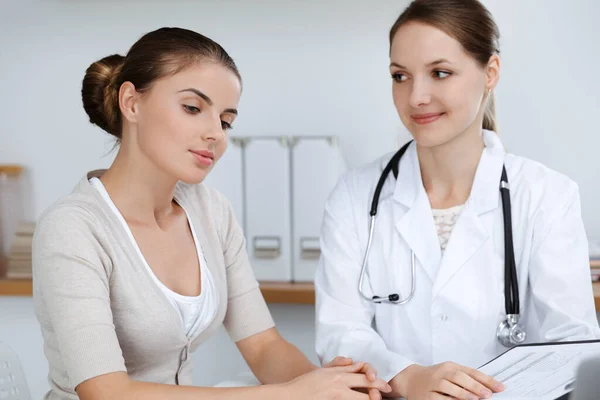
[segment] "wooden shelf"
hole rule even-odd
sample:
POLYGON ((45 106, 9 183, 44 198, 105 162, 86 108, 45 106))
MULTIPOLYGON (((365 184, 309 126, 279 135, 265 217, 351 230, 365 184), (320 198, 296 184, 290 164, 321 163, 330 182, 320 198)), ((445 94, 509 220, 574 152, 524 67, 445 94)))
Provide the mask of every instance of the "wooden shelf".
POLYGON ((314 285, 311 283, 292 283, 270 282, 261 282, 260 285, 261 291, 267 303, 307 304, 315 304, 315 296, 314 285))
MULTIPOLYGON (((309 304, 314 304, 314 287, 312 283, 298 283, 260 282, 260 288, 267 303, 309 304)), ((29 279, 10 280, 4 279, 0 279, 0 296, 32 296, 32 281, 29 279)))
MULTIPOLYGON (((314 285, 311 283, 290 283, 268 282, 260 282, 260 288, 267 303, 292 304, 314 304, 314 285)), ((0 296, 32 296, 32 281, 27 279, 11 280, 0 280, 0 296)), ((600 282, 594 282, 593 287, 596 311, 600 312, 600 282)))
POLYGON ((18 176, 23 171, 23 167, 19 165, 1 164, 0 165, 0 175, 18 176))
POLYGON ((0 279, 0 296, 32 296, 32 281, 29 279, 13 279, 15 280, 0 279))

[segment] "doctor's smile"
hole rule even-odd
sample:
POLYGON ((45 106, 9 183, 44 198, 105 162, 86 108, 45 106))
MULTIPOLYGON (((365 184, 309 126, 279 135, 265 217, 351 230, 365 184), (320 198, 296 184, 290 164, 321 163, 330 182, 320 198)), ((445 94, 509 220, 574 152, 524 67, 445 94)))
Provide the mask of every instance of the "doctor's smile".
POLYGON ((431 123, 436 121, 444 115, 446 113, 424 113, 422 114, 412 114, 411 117, 417 124, 424 125, 431 123))

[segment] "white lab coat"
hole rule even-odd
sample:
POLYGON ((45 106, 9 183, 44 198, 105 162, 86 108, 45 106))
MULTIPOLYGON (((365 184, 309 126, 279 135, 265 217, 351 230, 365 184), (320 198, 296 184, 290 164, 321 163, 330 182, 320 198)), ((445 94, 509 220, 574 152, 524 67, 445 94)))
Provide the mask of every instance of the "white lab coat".
POLYGON ((411 249, 416 255, 416 293, 406 305, 376 304, 364 299, 358 292, 359 275, 368 237, 369 212, 375 186, 390 155, 364 167, 349 172, 342 177, 326 203, 321 236, 322 255, 316 276, 316 349, 321 360, 326 362, 339 355, 370 363, 377 369, 379 377, 389 380, 410 364, 430 365, 450 361, 477 368, 506 350, 496 339, 496 328, 505 318, 504 293, 504 240, 503 217, 499 186, 503 162, 506 167, 511 190, 513 237, 519 287, 521 321, 528 334, 527 342, 592 339, 600 337, 594 305, 590 274, 588 244, 581 216, 580 201, 577 185, 566 177, 530 160, 505 153, 501 142, 495 132, 483 131, 485 147, 478 166, 470 196, 453 229, 446 250, 442 254, 428 198, 422 183, 415 143, 410 145, 400 163, 398 180, 391 174, 386 181, 380 198, 376 224, 364 285, 365 294, 384 296, 398 292, 402 299, 409 294, 411 281, 411 249))

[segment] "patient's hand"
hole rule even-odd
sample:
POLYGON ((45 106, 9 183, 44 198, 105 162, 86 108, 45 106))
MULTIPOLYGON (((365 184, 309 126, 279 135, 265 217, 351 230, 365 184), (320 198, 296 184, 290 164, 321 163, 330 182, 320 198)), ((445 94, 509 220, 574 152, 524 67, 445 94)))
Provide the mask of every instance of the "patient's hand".
MULTIPOLYGON (((345 357, 341 356, 338 356, 331 361, 323 365, 324 368, 336 367, 352 365, 355 362, 350 358, 345 357)), ((374 368, 368 363, 364 363, 364 366, 358 372, 366 374, 367 379, 371 382, 375 382, 377 378, 377 374, 374 368)), ((378 400, 383 399, 378 389, 369 389, 369 400, 378 400)))
POLYGON ((323 365, 324 369, 325 368, 340 366, 345 366, 353 364, 353 360, 350 358, 345 357, 341 356, 338 356, 331 361, 323 365))
POLYGON ((287 383, 278 385, 283 390, 279 392, 286 395, 272 398, 285 398, 289 400, 304 400, 308 399, 321 400, 330 400, 341 399, 354 400, 381 399, 380 392, 389 393, 392 389, 388 383, 380 379, 376 379, 375 382, 371 382, 364 374, 360 372, 364 367, 364 363, 353 363, 353 364, 341 367, 318 368, 295 379, 287 383), (364 394, 368 390, 374 390, 377 392, 374 398, 369 394, 364 394), (364 393, 358 393, 363 389, 364 393))

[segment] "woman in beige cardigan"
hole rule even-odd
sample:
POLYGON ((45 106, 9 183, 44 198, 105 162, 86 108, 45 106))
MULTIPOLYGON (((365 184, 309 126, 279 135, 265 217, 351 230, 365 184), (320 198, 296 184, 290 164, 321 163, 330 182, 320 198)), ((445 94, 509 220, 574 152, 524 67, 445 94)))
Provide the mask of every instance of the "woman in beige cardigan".
POLYGON ((40 322, 50 367, 49 380, 52 387, 45 399, 271 399, 375 399, 391 389, 386 382, 376 378, 371 366, 339 358, 322 370, 311 364, 301 352, 278 334, 254 277, 245 251, 245 240, 228 201, 217 192, 200 184, 227 148, 227 133, 236 117, 242 82, 233 60, 217 43, 195 32, 176 28, 163 28, 147 34, 132 46, 126 57, 112 55, 90 65, 82 85, 83 104, 91 122, 116 137, 121 147, 109 170, 89 172, 70 194, 46 210, 39 220, 34 239, 34 296, 36 313, 40 322), (253 372, 265 386, 243 388, 209 388, 191 387, 191 353, 223 323, 253 372))

